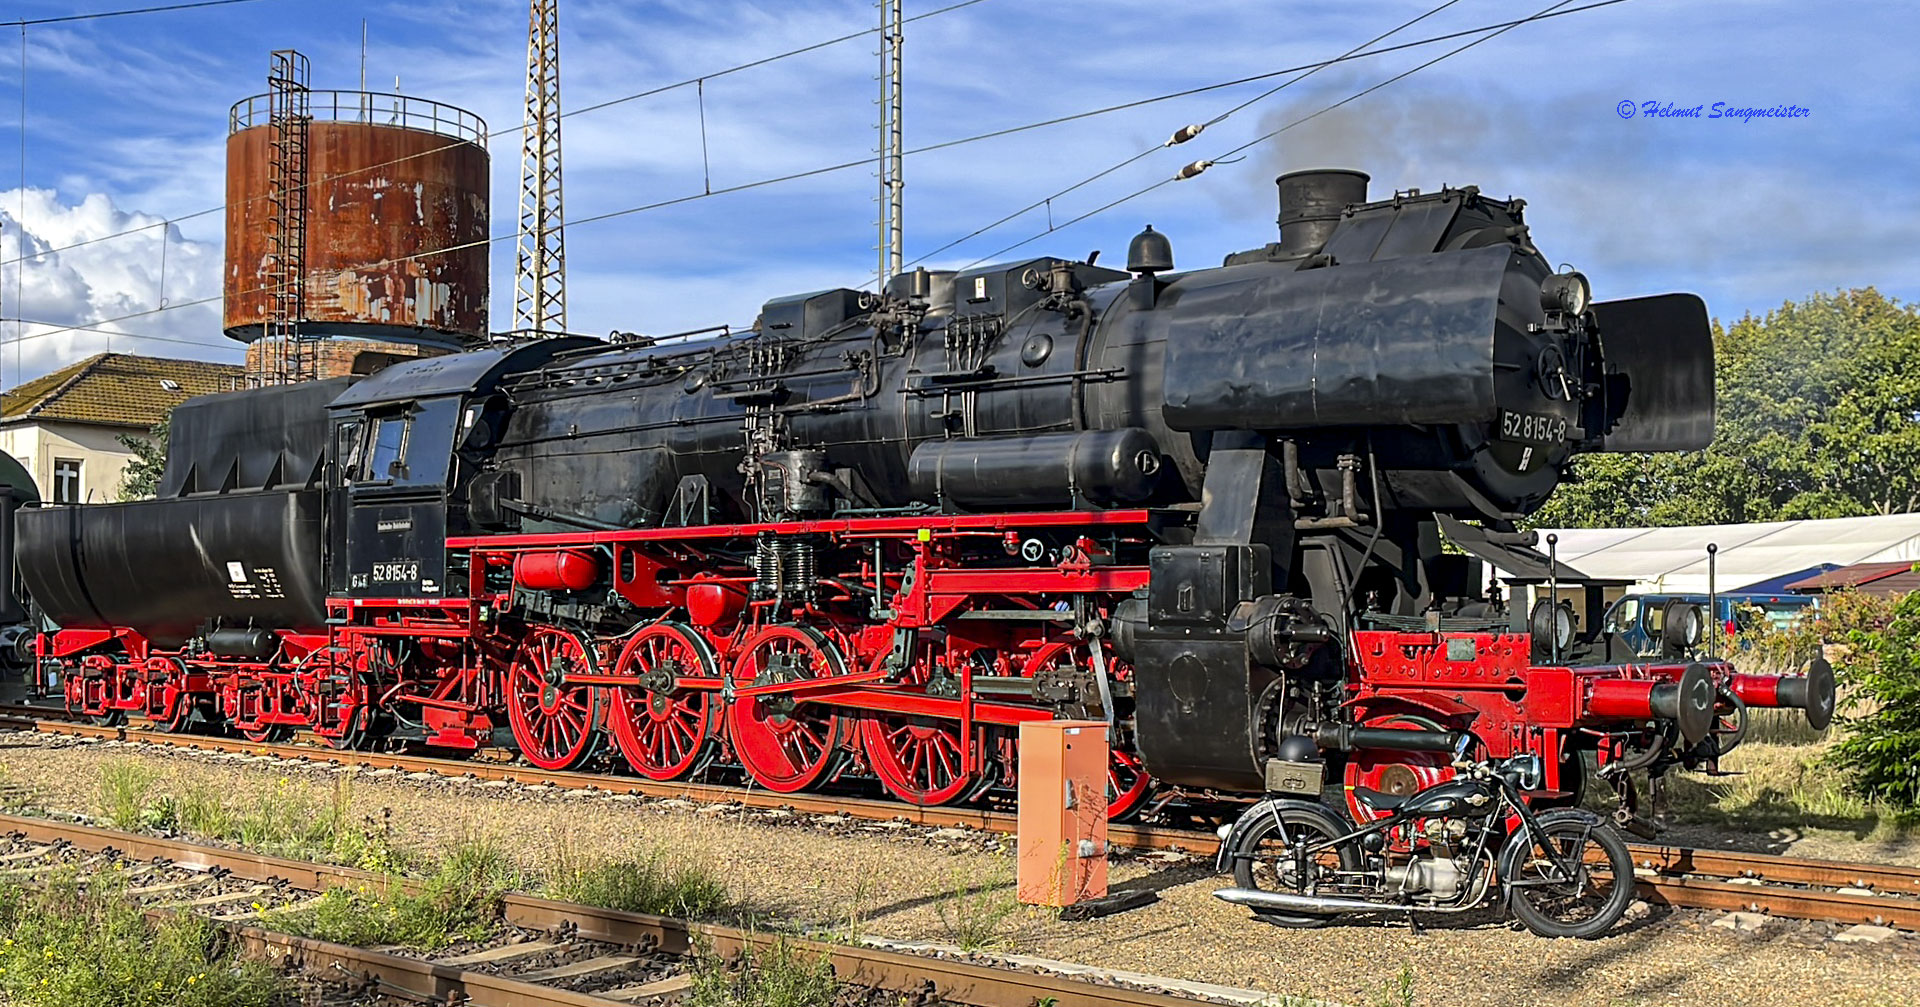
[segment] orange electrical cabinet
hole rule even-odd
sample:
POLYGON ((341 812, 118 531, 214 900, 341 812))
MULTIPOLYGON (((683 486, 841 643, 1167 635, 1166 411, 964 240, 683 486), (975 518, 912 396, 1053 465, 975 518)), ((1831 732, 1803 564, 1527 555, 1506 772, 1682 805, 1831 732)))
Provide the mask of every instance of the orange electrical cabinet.
POLYGON ((1109 751, 1106 723, 1089 721, 1029 721, 1020 725, 1018 780, 1017 895, 1024 904, 1062 907, 1107 895, 1108 881, 1107 844, 1107 794, 1109 751))

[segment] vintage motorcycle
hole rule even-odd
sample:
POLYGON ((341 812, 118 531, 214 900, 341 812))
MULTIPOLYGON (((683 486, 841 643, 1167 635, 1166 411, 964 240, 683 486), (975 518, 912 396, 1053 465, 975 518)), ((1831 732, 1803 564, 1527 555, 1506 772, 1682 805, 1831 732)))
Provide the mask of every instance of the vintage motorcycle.
POLYGON ((1634 895, 1632 856, 1617 830, 1597 816, 1577 809, 1530 810, 1521 794, 1539 788, 1543 766, 1538 755, 1521 755, 1497 761, 1467 759, 1475 740, 1463 732, 1453 747, 1455 778, 1405 796, 1357 789, 1356 799, 1387 816, 1358 829, 1317 800, 1320 788, 1319 756, 1310 743, 1285 751, 1277 762, 1291 772, 1269 773, 1269 791, 1295 795, 1268 798, 1251 807, 1225 831, 1218 868, 1232 871, 1237 886, 1215 892, 1217 898, 1252 908, 1259 919, 1285 927, 1318 927, 1348 913, 1463 913, 1503 901, 1527 928, 1540 936, 1590 938, 1605 933, 1623 916, 1634 895))

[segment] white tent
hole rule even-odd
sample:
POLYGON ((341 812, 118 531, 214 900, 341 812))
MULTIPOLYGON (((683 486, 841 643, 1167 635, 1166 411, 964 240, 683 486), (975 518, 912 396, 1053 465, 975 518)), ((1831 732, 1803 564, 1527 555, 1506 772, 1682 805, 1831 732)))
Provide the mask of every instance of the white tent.
POLYGON ((1703 593, 1707 590, 1707 545, 1717 545, 1716 586, 1722 592, 1823 564, 1847 565, 1864 562, 1920 560, 1920 513, 1863 517, 1746 524, 1627 529, 1541 529, 1537 550, 1547 552, 1549 535, 1557 536, 1557 558, 1593 578, 1632 579, 1640 592, 1703 593))

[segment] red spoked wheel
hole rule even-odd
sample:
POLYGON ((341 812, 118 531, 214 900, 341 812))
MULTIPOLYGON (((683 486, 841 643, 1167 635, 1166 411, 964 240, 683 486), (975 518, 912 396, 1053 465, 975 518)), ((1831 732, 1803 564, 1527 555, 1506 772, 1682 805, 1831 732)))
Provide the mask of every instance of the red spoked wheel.
POLYGON ((615 674, 638 676, 642 685, 611 688, 611 705, 607 715, 612 735, 629 766, 643 777, 663 781, 686 778, 706 767, 716 752, 720 708, 711 690, 683 688, 681 679, 715 679, 718 675, 717 660, 709 643, 693 630, 676 623, 658 623, 638 631, 620 653, 615 674))
MULTIPOLYGON (((1137 813, 1144 807, 1154 788, 1154 782, 1137 755, 1126 749, 1114 744, 1110 749, 1108 800, 1108 820, 1122 820, 1137 813)), ((1028 679, 1057 673, 1074 665, 1090 663, 1091 658, 1084 645, 1064 642, 1052 642, 1038 648, 1024 665, 1023 673, 1028 679)), ((1104 654, 1111 672, 1119 670, 1115 659, 1109 654, 1104 654)))
POLYGON ((889 792, 903 801, 920 806, 934 806, 952 803, 972 793, 976 782, 979 760, 967 758, 959 723, 936 718, 881 714, 864 716, 860 725, 862 742, 870 766, 889 792))
MULTIPOLYGON (((800 701, 790 695, 777 693, 737 699, 728 712, 729 732, 736 756, 753 779, 772 792, 795 793, 829 778, 839 768, 853 729, 853 719, 821 706, 800 701)), ((840 650, 819 631, 797 626, 771 626, 751 637, 732 667, 731 678, 736 689, 845 675, 848 667, 840 650)))
MULTIPOLYGON (((1455 776, 1449 756, 1440 753, 1385 750, 1361 750, 1353 753, 1346 763, 1344 778, 1347 811, 1354 822, 1364 825, 1389 816, 1392 810, 1378 808, 1366 802, 1362 790, 1404 798, 1455 776)), ((1446 729, 1436 721, 1415 715, 1396 714, 1366 721, 1368 727, 1441 731, 1446 729)))
POLYGON ((1108 814, 1109 821, 1124 821, 1136 815, 1145 805, 1153 789, 1153 781, 1138 756, 1131 751, 1116 749, 1111 752, 1109 769, 1108 814))
POLYGON ((506 673, 505 697, 512 733, 524 759, 539 769, 554 771, 577 768, 597 753, 603 693, 591 685, 565 683, 564 677, 570 674, 592 674, 595 670, 591 651, 579 635, 554 626, 534 626, 513 656, 506 673))

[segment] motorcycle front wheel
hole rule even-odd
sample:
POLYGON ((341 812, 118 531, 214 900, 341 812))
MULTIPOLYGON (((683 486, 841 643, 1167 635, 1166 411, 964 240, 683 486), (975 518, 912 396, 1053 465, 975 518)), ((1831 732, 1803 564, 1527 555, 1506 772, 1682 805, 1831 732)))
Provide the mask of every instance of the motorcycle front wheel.
POLYGON ((1532 833, 1522 827, 1507 844, 1500 863, 1500 877, 1509 887, 1513 913, 1532 933, 1547 937, 1591 938, 1603 934, 1622 918, 1634 895, 1634 877, 1631 853, 1617 831, 1594 815, 1581 811, 1557 810, 1537 816, 1538 829, 1532 833), (1571 878, 1555 864, 1575 867, 1571 878))
MULTIPOLYGON (((1295 854, 1296 847, 1314 848, 1347 834, 1352 828, 1327 809, 1315 804, 1287 801, 1258 804, 1244 816, 1245 825, 1234 833, 1228 853, 1232 857, 1235 880, 1238 887, 1303 896, 1337 883, 1337 872, 1358 872, 1362 866, 1360 851, 1351 843, 1319 851, 1306 859, 1304 872, 1295 854)), ((1295 914, 1256 910, 1256 918, 1276 925, 1293 928, 1313 928, 1328 925, 1335 914, 1295 914)))

